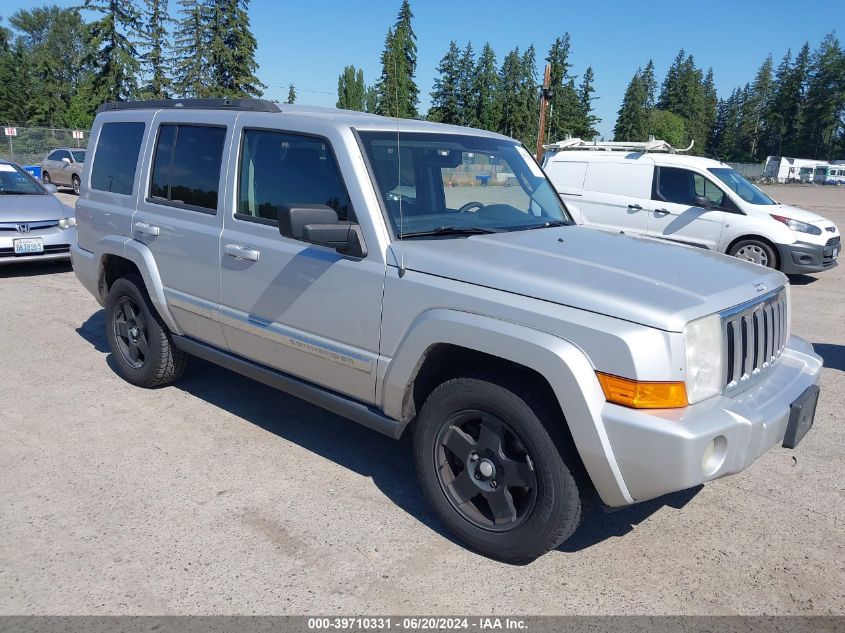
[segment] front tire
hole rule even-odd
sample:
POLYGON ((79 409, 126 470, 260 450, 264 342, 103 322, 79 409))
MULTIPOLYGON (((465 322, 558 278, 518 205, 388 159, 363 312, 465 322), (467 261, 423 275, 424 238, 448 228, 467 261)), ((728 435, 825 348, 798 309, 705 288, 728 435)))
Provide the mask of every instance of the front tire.
POLYGON ((413 453, 418 477, 427 498, 442 521, 463 541, 476 551, 492 558, 514 563, 526 563, 556 547, 574 533, 580 522, 588 485, 559 409, 524 386, 494 375, 451 379, 437 387, 426 400, 416 422, 413 453))
POLYGON ((43 172, 42 173, 42 183, 45 184, 52 184, 52 181, 49 173, 45 171, 43 172))
POLYGON ((737 258, 771 268, 777 268, 777 256, 773 248, 767 243, 763 241, 754 239, 744 239, 733 245, 728 254, 737 258))
POLYGON ((115 281, 109 292, 106 303, 106 319, 107 339, 120 376, 133 385, 148 388, 162 386, 177 380, 183 372, 186 364, 186 354, 174 346, 169 331, 151 304, 142 279, 135 273, 115 281))
POLYGON ((71 182, 73 191, 75 195, 80 196, 80 191, 81 185, 80 178, 76 175, 74 175, 71 182))

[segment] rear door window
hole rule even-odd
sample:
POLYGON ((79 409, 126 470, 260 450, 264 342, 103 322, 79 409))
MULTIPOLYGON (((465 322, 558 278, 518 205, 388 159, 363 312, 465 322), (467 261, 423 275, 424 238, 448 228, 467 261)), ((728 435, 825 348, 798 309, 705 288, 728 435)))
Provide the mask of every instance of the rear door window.
POLYGON ((153 169, 149 194, 151 202, 166 203, 208 213, 215 213, 218 205, 218 193, 223 150, 227 128, 218 126, 174 124, 161 124, 153 159, 153 169))
POLYGON ((132 195, 140 148, 144 134, 145 124, 141 122, 116 122, 103 124, 100 131, 91 172, 91 189, 126 195, 132 195))

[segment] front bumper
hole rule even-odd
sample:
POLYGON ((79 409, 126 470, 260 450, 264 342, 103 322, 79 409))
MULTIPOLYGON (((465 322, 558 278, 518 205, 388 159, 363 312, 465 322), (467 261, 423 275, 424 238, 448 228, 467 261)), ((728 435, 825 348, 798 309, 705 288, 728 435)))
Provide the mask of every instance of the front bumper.
POLYGON ((810 387, 818 382, 823 360, 813 352, 811 344, 792 335, 778 363, 762 376, 757 384, 730 398, 719 396, 682 409, 646 411, 630 409, 607 403, 602 410, 602 418, 612 450, 623 480, 634 501, 641 501, 698 485, 705 482, 744 470, 766 451, 783 441, 790 415, 790 405, 810 387))
POLYGON ((801 274, 822 272, 837 266, 837 260, 841 247, 839 237, 832 238, 825 244, 815 244, 804 242, 796 242, 788 245, 778 244, 777 247, 779 252, 780 270, 786 274, 801 274))
POLYGON ((45 229, 38 229, 25 233, 21 233, 6 231, 0 232, 0 266, 37 261, 60 260, 67 260, 71 258, 70 247, 77 242, 76 228, 61 229, 57 227, 53 227, 45 229), (42 238, 44 249, 43 253, 27 255, 14 255, 14 240, 23 238, 42 238))

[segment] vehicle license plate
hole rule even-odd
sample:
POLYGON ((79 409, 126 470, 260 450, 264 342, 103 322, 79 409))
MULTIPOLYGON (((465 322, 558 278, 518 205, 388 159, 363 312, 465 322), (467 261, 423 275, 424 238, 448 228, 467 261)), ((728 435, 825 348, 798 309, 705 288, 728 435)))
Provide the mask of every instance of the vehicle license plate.
POLYGON ((19 239, 13 240, 14 250, 14 255, 21 255, 38 254, 44 252, 43 240, 40 238, 27 238, 23 239, 19 239))
POLYGON ((818 386, 814 385, 805 390, 792 404, 790 408, 790 416, 783 442, 783 447, 788 448, 795 448, 813 425, 817 402, 820 390, 818 386))

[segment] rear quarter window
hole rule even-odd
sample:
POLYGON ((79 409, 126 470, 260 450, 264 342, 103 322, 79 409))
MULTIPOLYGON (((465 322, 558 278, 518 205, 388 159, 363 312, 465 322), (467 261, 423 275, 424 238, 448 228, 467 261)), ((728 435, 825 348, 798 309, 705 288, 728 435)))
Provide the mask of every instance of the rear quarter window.
POLYGON ((589 163, 584 182, 584 190, 599 193, 611 194, 643 199, 651 198, 654 165, 639 163, 613 163, 595 162, 589 163))
POLYGON ((115 122, 103 124, 100 131, 91 172, 90 185, 92 189, 131 196, 133 190, 137 164, 145 127, 143 122, 115 122))

